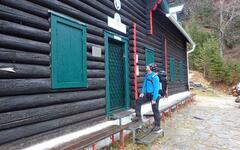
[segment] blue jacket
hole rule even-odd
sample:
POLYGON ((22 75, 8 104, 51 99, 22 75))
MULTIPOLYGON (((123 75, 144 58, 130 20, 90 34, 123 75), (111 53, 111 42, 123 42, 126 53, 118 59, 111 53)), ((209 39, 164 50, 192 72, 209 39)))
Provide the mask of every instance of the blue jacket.
POLYGON ((143 85, 142 92, 143 94, 150 93, 153 95, 153 100, 156 101, 157 99, 160 95, 159 96, 159 91, 161 88, 159 83, 159 79, 158 74, 157 76, 154 72, 150 72, 152 73, 149 73, 145 76, 143 85))

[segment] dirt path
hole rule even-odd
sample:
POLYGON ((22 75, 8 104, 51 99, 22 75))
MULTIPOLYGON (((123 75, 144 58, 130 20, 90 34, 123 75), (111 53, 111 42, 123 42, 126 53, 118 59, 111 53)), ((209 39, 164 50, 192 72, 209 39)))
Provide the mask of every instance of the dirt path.
POLYGON ((178 112, 175 112, 171 122, 170 118, 166 123, 162 125, 165 131, 165 137, 161 138, 152 145, 152 150, 240 150, 240 110, 235 102, 233 97, 197 97, 197 101, 193 104, 182 109, 178 112))

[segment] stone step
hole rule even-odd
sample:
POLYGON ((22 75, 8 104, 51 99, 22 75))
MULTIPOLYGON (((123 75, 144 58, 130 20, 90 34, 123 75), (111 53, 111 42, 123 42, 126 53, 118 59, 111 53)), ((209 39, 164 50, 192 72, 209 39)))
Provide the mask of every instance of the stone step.
POLYGON ((116 120, 114 119, 120 119, 128 116, 134 113, 132 112, 134 111, 128 110, 124 110, 122 111, 114 112, 110 117, 110 119, 116 120))

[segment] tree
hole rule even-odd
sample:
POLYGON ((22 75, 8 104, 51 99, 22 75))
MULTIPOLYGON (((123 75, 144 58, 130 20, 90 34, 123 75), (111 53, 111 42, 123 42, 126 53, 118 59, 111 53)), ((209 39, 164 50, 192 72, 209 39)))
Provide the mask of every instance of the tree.
POLYGON ((184 15, 185 13, 186 18, 195 18, 203 27, 208 28, 215 31, 218 35, 219 39, 219 53, 221 57, 223 57, 225 48, 225 42, 232 43, 227 39, 226 38, 226 34, 229 35, 233 35, 230 37, 236 37, 232 40, 235 40, 235 38, 239 38, 239 35, 231 28, 236 27, 236 21, 240 22, 239 21, 240 15, 240 0, 200 0, 202 1, 194 0, 185 0, 184 15))
POLYGON ((227 28, 230 26, 237 17, 240 17, 240 0, 219 0, 219 11, 217 11, 217 15, 219 12, 219 42, 220 52, 220 56, 223 57, 225 46, 225 44, 224 39, 227 28))

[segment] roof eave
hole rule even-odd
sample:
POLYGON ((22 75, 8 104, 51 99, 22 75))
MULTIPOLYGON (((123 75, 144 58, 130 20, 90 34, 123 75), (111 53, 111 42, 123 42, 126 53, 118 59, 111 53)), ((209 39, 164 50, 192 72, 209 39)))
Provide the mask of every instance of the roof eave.
POLYGON ((169 18, 169 19, 178 29, 184 36, 192 46, 192 49, 187 52, 190 53, 194 51, 196 46, 195 42, 194 42, 190 36, 183 28, 174 17, 170 14, 166 14, 166 17, 169 18))

